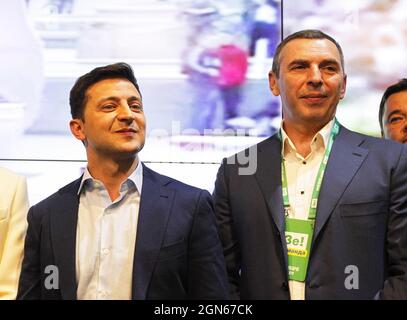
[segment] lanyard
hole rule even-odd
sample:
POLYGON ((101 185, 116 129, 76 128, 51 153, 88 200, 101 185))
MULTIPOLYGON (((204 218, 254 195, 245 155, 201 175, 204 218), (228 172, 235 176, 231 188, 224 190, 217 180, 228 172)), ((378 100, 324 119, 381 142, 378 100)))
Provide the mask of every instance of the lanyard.
MULTIPOLYGON (((311 246, 311 241, 313 236, 317 205, 319 195, 323 177, 325 172, 329 156, 335 139, 339 132, 340 127, 338 122, 335 118, 325 153, 321 162, 313 189, 308 219, 304 220, 289 218, 289 214, 290 206, 288 194, 288 186, 284 160, 284 158, 281 165, 282 173, 282 189, 284 205, 285 219, 285 236, 287 245, 288 261, 288 276, 289 280, 301 281, 301 282, 305 281, 311 246)), ((281 131, 280 129, 279 134, 280 141, 282 140, 281 131)))
MULTIPOLYGON (((323 158, 319 168, 315 183, 313 189, 311 201, 308 218, 310 220, 314 220, 316 216, 317 203, 323 178, 326 168, 329 156, 332 149, 333 144, 334 140, 339 132, 340 127, 338 122, 335 117, 333 127, 331 131, 327 147, 323 158)), ((286 171, 284 162, 285 160, 283 159, 281 164, 282 180, 282 188, 284 208, 286 218, 288 215, 288 211, 290 207, 288 192, 288 187, 286 171)), ((282 139, 281 130, 280 129, 279 136, 280 140, 282 139)))

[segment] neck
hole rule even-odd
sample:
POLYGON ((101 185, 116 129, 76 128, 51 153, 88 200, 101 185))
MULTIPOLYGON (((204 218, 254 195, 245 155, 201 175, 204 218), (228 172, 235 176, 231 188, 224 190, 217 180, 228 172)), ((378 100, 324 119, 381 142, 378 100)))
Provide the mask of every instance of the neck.
POLYGON ((305 158, 310 154, 311 150, 311 144, 313 137, 327 124, 314 124, 304 123, 292 122, 288 120, 284 120, 283 125, 284 130, 295 146, 298 152, 301 156, 305 158))
POLYGON ((99 180, 103 183, 107 190, 112 201, 118 198, 120 194, 120 188, 122 184, 134 171, 139 163, 138 157, 136 154, 134 157, 123 159, 113 159, 110 157, 92 156, 88 154, 88 169, 93 178, 99 180))

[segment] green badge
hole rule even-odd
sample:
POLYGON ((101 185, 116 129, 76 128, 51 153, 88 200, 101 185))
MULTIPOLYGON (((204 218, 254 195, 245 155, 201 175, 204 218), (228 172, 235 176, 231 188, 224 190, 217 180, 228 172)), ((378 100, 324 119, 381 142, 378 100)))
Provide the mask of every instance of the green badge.
POLYGON ((305 281, 310 252, 312 237, 313 233, 314 221, 286 218, 286 228, 285 235, 288 253, 288 276, 290 280, 305 281))

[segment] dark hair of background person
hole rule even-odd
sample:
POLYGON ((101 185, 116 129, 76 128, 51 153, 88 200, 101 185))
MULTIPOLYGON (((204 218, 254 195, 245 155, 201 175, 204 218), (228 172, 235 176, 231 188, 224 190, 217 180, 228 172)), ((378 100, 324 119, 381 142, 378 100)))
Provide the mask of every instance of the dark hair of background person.
POLYGON ((407 91, 407 78, 402 79, 396 83, 388 87, 385 91, 383 95, 380 103, 379 114, 379 120, 381 131, 382 136, 384 136, 383 124, 382 120, 383 120, 384 111, 384 107, 387 100, 390 96, 396 93, 403 91, 407 91))

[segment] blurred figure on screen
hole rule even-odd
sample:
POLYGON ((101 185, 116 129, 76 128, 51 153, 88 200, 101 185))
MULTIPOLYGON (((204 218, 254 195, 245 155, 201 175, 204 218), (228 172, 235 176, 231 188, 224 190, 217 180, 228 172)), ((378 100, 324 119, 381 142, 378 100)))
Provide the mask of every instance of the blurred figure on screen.
POLYGON ((214 79, 220 93, 223 106, 223 116, 224 128, 227 129, 231 128, 227 121, 238 116, 238 107, 241 102, 243 85, 245 83, 248 66, 248 55, 247 51, 233 43, 233 38, 229 37, 214 51, 214 56, 219 59, 219 75, 214 79))
POLYGON ((256 56, 256 45, 258 41, 262 39, 266 40, 267 44, 266 57, 272 57, 279 40, 279 13, 278 9, 279 5, 275 0, 254 0, 255 6, 253 16, 253 20, 250 32, 250 39, 249 56, 256 56))
POLYGON ((192 95, 191 107, 193 111, 191 117, 191 127, 199 131, 200 134, 203 134, 205 129, 212 128, 217 106, 219 95, 216 84, 212 79, 218 76, 219 72, 219 60, 213 55, 212 51, 216 45, 216 36, 206 31, 204 34, 198 35, 195 43, 188 49, 185 63, 183 67, 183 72, 188 75, 188 80, 191 87, 192 95))
POLYGON ((131 67, 123 62, 97 68, 79 78, 71 90, 70 99, 72 119, 70 123, 71 133, 85 145, 88 164, 83 175, 48 198, 32 207, 28 214, 28 226, 23 263, 18 293, 19 299, 72 299, 91 300, 166 299, 224 299, 228 298, 225 266, 215 220, 212 201, 208 192, 182 183, 153 171, 141 162, 138 155, 145 143, 146 122, 141 92, 131 67))
POLYGON ((403 143, 407 143, 407 79, 403 79, 398 82, 388 87, 384 93, 380 104, 379 115, 379 122, 380 124, 382 137, 403 143))
POLYGON ((26 233, 27 224, 26 219, 28 208, 28 198, 25 178, 0 167, 0 299, 15 299, 17 294, 18 283, 23 255, 24 238, 26 233))
POLYGON ((201 134, 207 129, 213 129, 215 126, 215 121, 218 105, 222 105, 223 109, 222 122, 222 128, 229 128, 228 121, 238 116, 238 108, 242 98, 242 86, 245 82, 248 65, 248 55, 246 51, 231 34, 225 33, 212 34, 208 33, 202 36, 195 47, 190 50, 187 60, 187 67, 186 72, 189 76, 190 81, 194 91, 193 109, 194 108, 192 124, 193 128, 198 129, 201 134))

